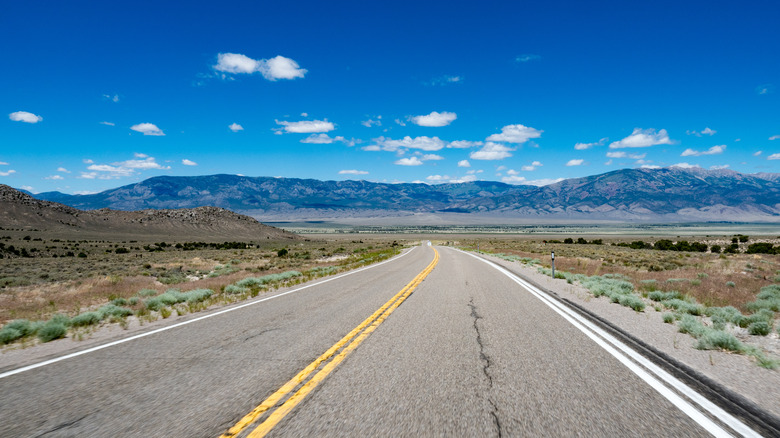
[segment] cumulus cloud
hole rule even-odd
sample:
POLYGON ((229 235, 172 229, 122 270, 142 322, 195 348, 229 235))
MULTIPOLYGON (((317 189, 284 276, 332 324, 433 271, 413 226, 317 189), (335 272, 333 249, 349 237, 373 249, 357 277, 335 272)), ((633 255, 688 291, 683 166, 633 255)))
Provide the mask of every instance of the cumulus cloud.
POLYGON ((10 170, 6 171, 0 171, 0 176, 11 176, 9 175, 13 174, 17 172, 14 170, 10 170))
POLYGON ((252 74, 258 72, 267 80, 274 81, 281 79, 288 79, 303 78, 308 71, 305 69, 301 69, 298 63, 292 59, 281 56, 277 56, 270 59, 262 59, 256 60, 248 57, 242 54, 230 53, 219 53, 217 59, 217 64, 213 66, 214 70, 224 73, 233 74, 252 74))
POLYGON ((433 161, 444 160, 444 157, 441 156, 436 154, 425 154, 420 157, 422 161, 433 161))
POLYGON ((516 57, 515 60, 517 62, 523 63, 527 62, 541 59, 541 55, 529 54, 523 54, 516 57))
POLYGON ((233 123, 227 127, 233 132, 236 132, 244 130, 244 129, 241 125, 236 123, 233 123))
POLYGON ((9 165, 9 163, 5 162, 0 162, 0 165, 9 165))
POLYGON ((770 137, 769 136, 769 140, 776 140, 780 139, 780 135, 774 135, 770 137))
POLYGON ((369 173, 370 172, 366 171, 352 169, 350 170, 340 170, 337 174, 344 175, 368 175, 369 173))
POLYGON ((769 155, 767 158, 767 160, 780 160, 780 153, 774 153, 776 154, 769 155))
POLYGON ((394 140, 390 138, 380 137, 374 140, 374 147, 367 147, 363 150, 381 150, 395 152, 407 149, 419 149, 425 151, 437 151, 446 147, 447 143, 437 137, 430 137, 424 136, 414 137, 406 136, 403 138, 398 140, 394 140))
POLYGON ((457 163, 457 167, 470 168, 471 166, 468 160, 462 160, 457 163))
POLYGON ((32 113, 24 111, 17 111, 9 114, 9 119, 13 121, 29 123, 34 124, 42 121, 43 119, 42 117, 32 113))
POLYGON ((760 150, 758 151, 754 153, 753 152, 753 156, 756 156, 757 157, 762 155, 763 151, 760 150))
POLYGON ((63 179, 65 178, 60 175, 56 175, 56 174, 44 178, 44 179, 49 180, 65 180, 63 179))
POLYGON ((191 160, 187 159, 183 159, 182 162, 183 165, 190 166, 197 166, 197 163, 191 160))
POLYGON ((576 143, 574 147, 575 150, 585 150, 590 149, 595 146, 600 146, 604 145, 607 140, 608 142, 608 138, 603 138, 598 141, 599 142, 587 143, 576 143))
POLYGON ((606 155, 609 158, 627 158, 640 160, 646 157, 646 154, 629 154, 623 151, 614 151, 610 152, 607 152, 606 155))
POLYGON ((535 129, 531 127, 527 127, 521 124, 517 124, 513 125, 508 125, 503 127, 500 134, 492 134, 485 140, 495 142, 523 143, 533 138, 539 138, 544 131, 535 129))
POLYGON ((142 135, 157 136, 165 136, 164 132, 154 124, 150 123, 142 123, 131 126, 130 129, 139 132, 144 134, 142 135))
POLYGON ((381 114, 379 117, 378 115, 376 120, 370 119, 363 121, 360 122, 361 124, 362 125, 369 128, 375 126, 382 126, 381 118, 381 114))
POLYGON ((513 175, 509 175, 511 176, 506 176, 501 178, 501 182, 503 182, 509 184, 522 184, 526 182, 526 178, 521 176, 513 175))
POLYGON ((86 179, 116 179, 135 175, 138 171, 149 170, 168 170, 171 166, 163 166, 156 162, 154 157, 148 157, 143 154, 135 154, 136 157, 140 157, 142 159, 134 159, 110 164, 90 164, 86 169, 92 172, 81 172, 79 178, 86 179))
POLYGON ((681 162, 683 163, 678 163, 671 166, 669 167, 676 168, 687 169, 700 168, 700 166, 698 165, 692 165, 686 162, 681 162))
POLYGON ((448 125, 458 118, 457 117, 456 113, 448 112, 438 112, 434 111, 427 115, 413 116, 409 118, 411 122, 419 126, 428 127, 442 127, 448 125))
POLYGON ((393 163, 397 165, 410 166, 418 166, 423 164, 423 160, 422 162, 418 157, 414 156, 413 157, 403 158, 398 160, 393 163))
POLYGON ((664 128, 657 132, 653 128, 647 129, 635 128, 632 133, 632 134, 619 141, 611 143, 609 149, 647 147, 664 144, 673 144, 673 141, 669 137, 667 132, 664 128))
POLYGON ((542 165, 542 163, 538 161, 533 161, 531 165, 525 165, 521 167, 521 170, 524 171, 534 171, 537 167, 541 167, 542 165))
POLYGON ((696 156, 711 155, 715 155, 723 153, 726 148, 726 145, 717 145, 719 146, 714 146, 705 151, 697 151, 689 148, 682 152, 681 156, 685 157, 686 156, 696 156))
POLYGON ((319 134, 312 134, 308 137, 301 140, 301 143, 314 144, 331 144, 335 142, 341 142, 348 146, 354 146, 357 141, 353 139, 349 141, 342 136, 331 137, 324 133, 319 134))
POLYGON ((686 133, 688 135, 694 135, 698 137, 700 137, 703 135, 707 135, 711 136, 715 134, 717 131, 713 130, 708 127, 705 127, 705 129, 699 132, 698 132, 694 130, 687 130, 686 133))
POLYGON ((428 182, 433 184, 450 183, 459 183, 472 182, 477 180, 477 177, 472 174, 460 177, 452 177, 448 175, 431 175, 425 178, 428 182))
POLYGON ((457 141, 450 142, 447 146, 447 148, 455 148, 462 149, 475 147, 480 146, 484 143, 480 141, 457 140, 457 141))
POLYGON ((657 165, 652 165, 647 164, 643 165, 639 168, 646 169, 660 169, 661 167, 657 165))
POLYGON ((287 133, 314 133, 329 132, 335 130, 335 125, 326 119, 324 120, 298 121, 296 122, 281 121, 277 120, 275 122, 279 125, 283 126, 282 130, 287 133))
POLYGON ((513 156, 510 152, 514 150, 502 144, 491 142, 487 142, 480 150, 472 152, 469 156, 471 159, 482 160, 500 160, 513 156))
POLYGON ((569 167, 574 166, 579 166, 584 164, 584 160, 582 159, 571 159, 564 165, 569 167))

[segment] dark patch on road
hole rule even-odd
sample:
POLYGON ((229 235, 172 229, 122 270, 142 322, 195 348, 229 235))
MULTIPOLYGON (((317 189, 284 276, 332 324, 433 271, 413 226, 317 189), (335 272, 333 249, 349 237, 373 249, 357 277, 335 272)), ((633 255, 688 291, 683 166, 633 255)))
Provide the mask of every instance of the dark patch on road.
POLYGON ((89 414, 85 415, 72 421, 62 423, 49 430, 35 436, 38 437, 42 437, 50 434, 70 427, 75 425, 85 419, 89 414))
MULTIPOLYGON (((489 369, 492 364, 491 358, 486 354, 482 337, 478 322, 482 318, 477 311, 477 308, 472 297, 470 300, 468 305, 471 310, 471 316, 473 320, 473 326, 476 333, 476 340, 479 347, 479 356, 483 363, 482 371, 488 382, 489 389, 492 390, 493 386, 493 379, 489 369)), ((502 437, 502 429, 500 420, 498 416, 498 407, 489 396, 487 399, 492 408, 490 414, 497 429, 497 434, 499 438, 502 437)))
POLYGON ((243 341, 244 342, 248 341, 252 339, 260 336, 268 332, 275 331, 279 329, 277 328, 272 328, 264 330, 250 336, 244 338, 243 341))

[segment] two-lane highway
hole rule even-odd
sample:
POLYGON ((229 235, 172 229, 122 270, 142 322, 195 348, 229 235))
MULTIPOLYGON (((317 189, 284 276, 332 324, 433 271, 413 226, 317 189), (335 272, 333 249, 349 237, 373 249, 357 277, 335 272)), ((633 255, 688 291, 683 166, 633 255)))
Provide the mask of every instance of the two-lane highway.
POLYGON ((657 384, 661 379, 615 350, 620 349, 509 276, 475 256, 452 249, 423 246, 381 265, 271 299, 97 351, 0 378, 0 436, 221 436, 379 436, 570 436, 708 436, 752 432, 712 420, 719 412, 701 414, 701 406, 670 383, 657 384))

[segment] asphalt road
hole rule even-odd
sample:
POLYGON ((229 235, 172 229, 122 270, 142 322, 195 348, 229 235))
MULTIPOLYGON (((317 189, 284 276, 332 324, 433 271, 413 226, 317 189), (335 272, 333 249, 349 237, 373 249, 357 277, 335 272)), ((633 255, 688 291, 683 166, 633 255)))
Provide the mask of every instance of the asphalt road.
POLYGON ((312 389, 284 416, 270 410, 238 434, 245 437, 270 415, 280 417, 267 436, 709 436, 714 429, 707 429, 585 333, 507 276, 473 257, 449 248, 438 248, 439 260, 425 279, 422 275, 434 258, 434 249, 425 245, 387 263, 319 285, 111 347, 0 378, 0 436, 130 436, 219 437, 244 417, 401 291, 412 293, 385 318, 373 323, 357 345, 344 340, 342 352, 326 359, 312 375, 337 360, 312 389))

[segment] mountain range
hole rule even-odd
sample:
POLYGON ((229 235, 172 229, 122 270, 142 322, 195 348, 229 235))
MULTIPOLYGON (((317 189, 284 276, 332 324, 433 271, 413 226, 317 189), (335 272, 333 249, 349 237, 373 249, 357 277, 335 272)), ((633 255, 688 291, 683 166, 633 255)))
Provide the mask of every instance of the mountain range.
POLYGON ((623 169, 598 175, 571 179, 540 187, 484 181, 432 185, 420 183, 389 184, 364 181, 325 181, 306 179, 220 175, 198 176, 163 176, 89 195, 70 195, 58 192, 38 193, 35 198, 62 203, 83 210, 108 208, 118 210, 171 209, 211 206, 224 208, 265 221, 331 220, 348 222, 352 220, 381 220, 385 223, 402 224, 409 222, 446 223, 490 222, 501 223, 552 221, 693 222, 722 221, 757 222, 780 222, 780 174, 744 174, 729 170, 687 169, 672 167, 657 169, 623 169))

